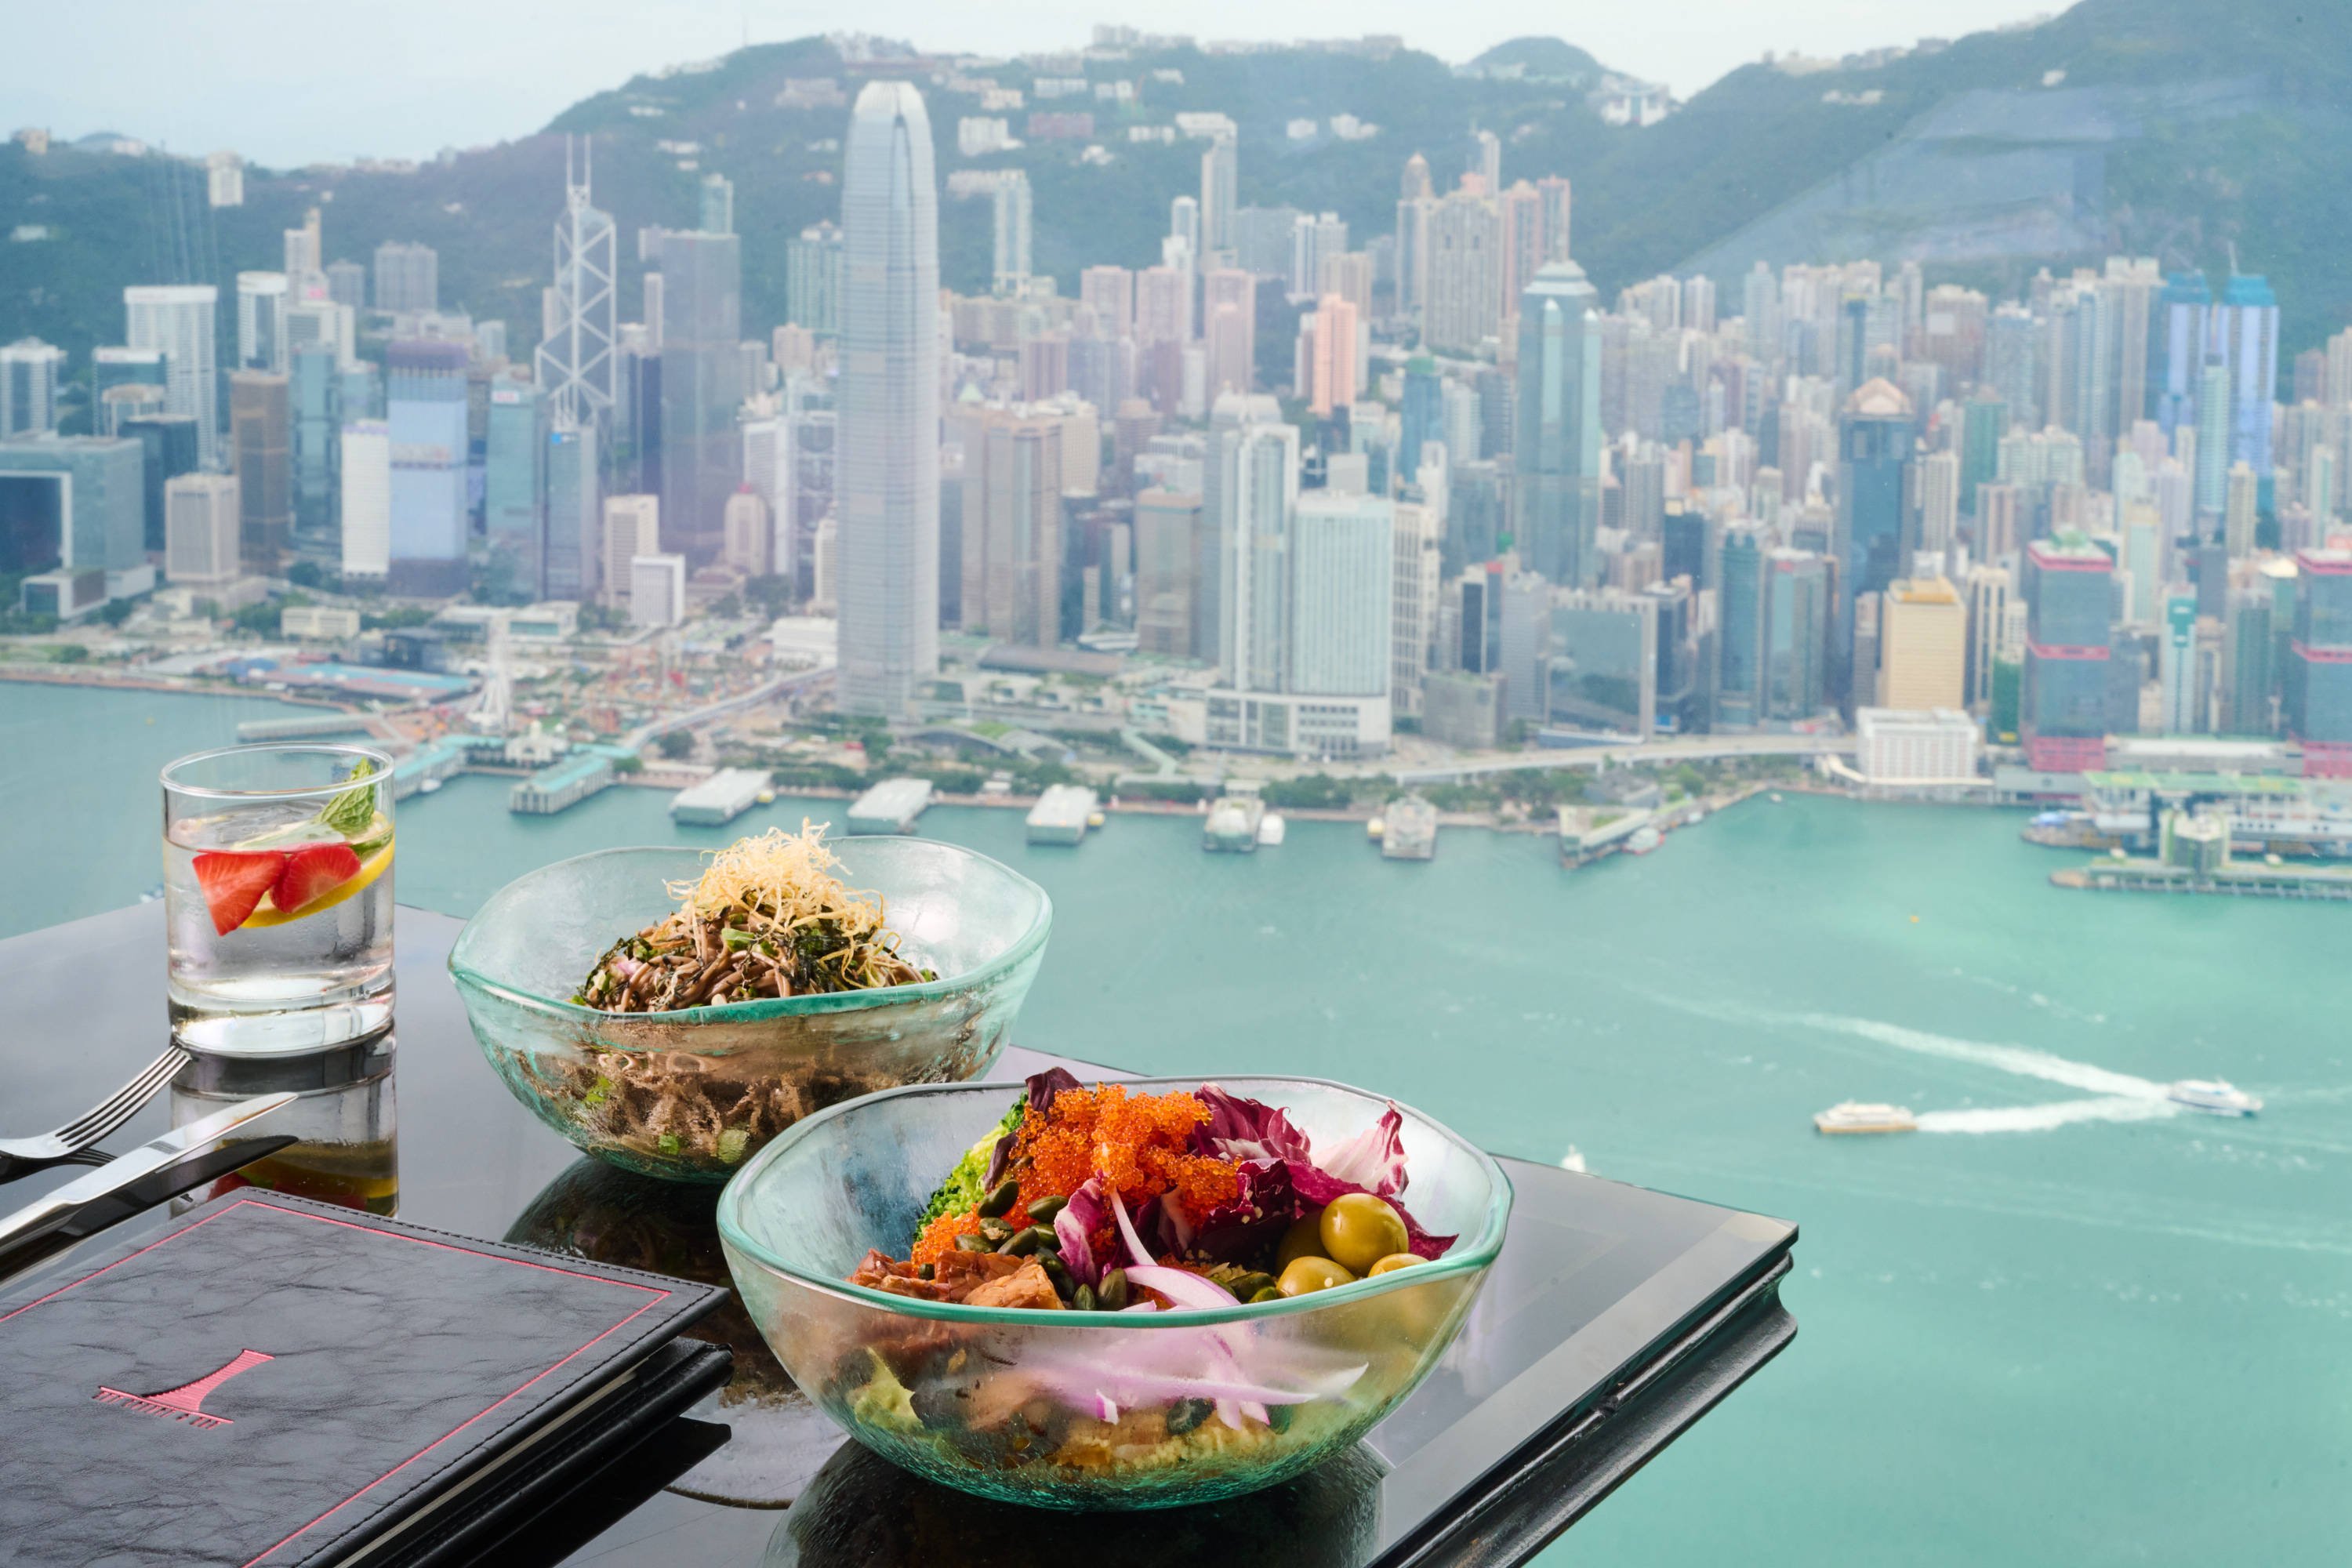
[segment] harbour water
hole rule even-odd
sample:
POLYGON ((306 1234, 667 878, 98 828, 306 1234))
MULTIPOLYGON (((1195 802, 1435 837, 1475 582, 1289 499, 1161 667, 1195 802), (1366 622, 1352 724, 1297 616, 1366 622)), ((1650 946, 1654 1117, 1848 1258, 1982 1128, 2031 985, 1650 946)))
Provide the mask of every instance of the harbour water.
MULTIPOLYGON (((1294 822, 1286 845, 1252 855, 1202 854, 1198 817, 1117 816, 1077 847, 1027 845, 1022 812, 932 806, 921 831, 994 854, 1044 883, 1057 904, 1053 946, 1018 1032, 1032 1046, 1160 1072, 1297 1071, 1383 1087, 1501 1152, 1557 1163, 1574 1144, 1593 1173, 1793 1218, 1804 1227, 1786 1295, 1802 1327, 1796 1345, 1553 1550, 1552 1560, 1612 1564, 2341 1563, 2352 1550, 2344 1471, 2352 1423, 2352 911, 2335 905, 2074 894, 2047 884, 2055 853, 2021 844, 2014 815, 1790 797, 1732 808, 1651 854, 1564 873, 1548 839, 1452 829, 1433 863, 1384 861, 1356 824, 1294 822), (1922 1114, 1916 1135, 1823 1139, 1811 1113, 1843 1099, 1902 1102, 1922 1114), (2262 1117, 2235 1122, 2174 1110, 2158 1086, 2218 1075, 2263 1098, 2262 1117)), ((134 900, 156 877, 154 767, 275 705, 0 685, 0 930, 19 931, 134 900)), ((402 805, 401 900, 464 914, 511 876, 558 857, 618 843, 719 843, 776 822, 839 819, 846 802, 781 800, 719 828, 673 826, 663 792, 614 788, 554 817, 510 816, 505 780, 464 778, 402 805)))

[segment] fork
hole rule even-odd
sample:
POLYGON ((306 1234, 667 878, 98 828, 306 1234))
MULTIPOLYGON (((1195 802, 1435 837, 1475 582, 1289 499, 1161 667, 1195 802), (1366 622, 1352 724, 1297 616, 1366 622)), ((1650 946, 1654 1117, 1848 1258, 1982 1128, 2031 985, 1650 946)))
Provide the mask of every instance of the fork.
POLYGON ((175 1045, 170 1047, 114 1094, 77 1119, 44 1134, 18 1139, 0 1139, 0 1160, 34 1163, 53 1163, 89 1148, 118 1129, 147 1103, 191 1058, 190 1054, 175 1045))

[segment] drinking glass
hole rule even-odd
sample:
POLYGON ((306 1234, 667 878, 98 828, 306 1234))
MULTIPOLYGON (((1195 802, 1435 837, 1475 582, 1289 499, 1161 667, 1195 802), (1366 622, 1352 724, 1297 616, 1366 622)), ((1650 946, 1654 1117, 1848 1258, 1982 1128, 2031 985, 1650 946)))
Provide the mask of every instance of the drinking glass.
POLYGON ((389 1026, 393 998, 394 835, 390 759, 370 748, 341 744, 279 744, 226 748, 184 757, 164 768, 164 900, 169 936, 168 992, 173 1037, 191 1050, 228 1054, 270 1054, 320 1049, 365 1037, 389 1026))

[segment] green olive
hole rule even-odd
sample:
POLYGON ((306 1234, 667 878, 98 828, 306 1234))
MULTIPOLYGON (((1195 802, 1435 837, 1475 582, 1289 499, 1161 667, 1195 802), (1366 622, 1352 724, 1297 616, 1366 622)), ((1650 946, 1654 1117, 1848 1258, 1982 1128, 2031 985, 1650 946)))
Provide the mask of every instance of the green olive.
POLYGON ((1278 1246, 1276 1258, 1277 1269, 1283 1268, 1298 1257, 1322 1255, 1323 1246, 1318 1228, 1322 1211, 1318 1209, 1307 1213, 1286 1228, 1278 1246))
POLYGON ((1398 1252, 1383 1258, 1373 1263, 1367 1271, 1367 1277, 1373 1277, 1417 1265, 1423 1261, 1419 1257, 1409 1252, 1398 1252))
POLYGON ((1318 1227, 1321 1253, 1349 1269, 1361 1272, 1384 1258, 1408 1250, 1409 1237, 1402 1220, 1392 1206, 1370 1194, 1354 1193, 1340 1195, 1323 1210, 1318 1227))
POLYGON ((1328 1289, 1351 1282, 1357 1276, 1328 1258, 1303 1256, 1291 1260, 1284 1268, 1276 1288, 1283 1295, 1293 1297, 1328 1289))

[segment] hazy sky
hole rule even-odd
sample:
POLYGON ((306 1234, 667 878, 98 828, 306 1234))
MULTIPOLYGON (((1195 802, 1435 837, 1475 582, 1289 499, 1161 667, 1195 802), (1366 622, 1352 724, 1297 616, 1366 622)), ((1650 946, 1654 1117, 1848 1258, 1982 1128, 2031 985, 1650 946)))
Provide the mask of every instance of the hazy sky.
POLYGON ((153 0, 76 0, 76 4, 14 7, 0 94, 8 125, 38 124, 68 137, 109 128, 193 153, 227 146, 268 165, 376 156, 415 156, 531 133, 571 102, 655 66, 710 57, 750 40, 777 41, 851 26, 936 50, 1005 53, 1083 44, 1098 20, 1189 33, 1202 39, 1388 33, 1453 62, 1517 35, 1553 34, 1589 49, 1607 66, 1667 83, 1685 97, 1767 50, 1828 55, 1986 27, 2061 8, 2047 0, 1675 0, 1657 5, 1571 0, 1197 0, 1144 5, 1135 0, 868 0, 838 8, 773 0, 212 0, 164 5, 153 0))

